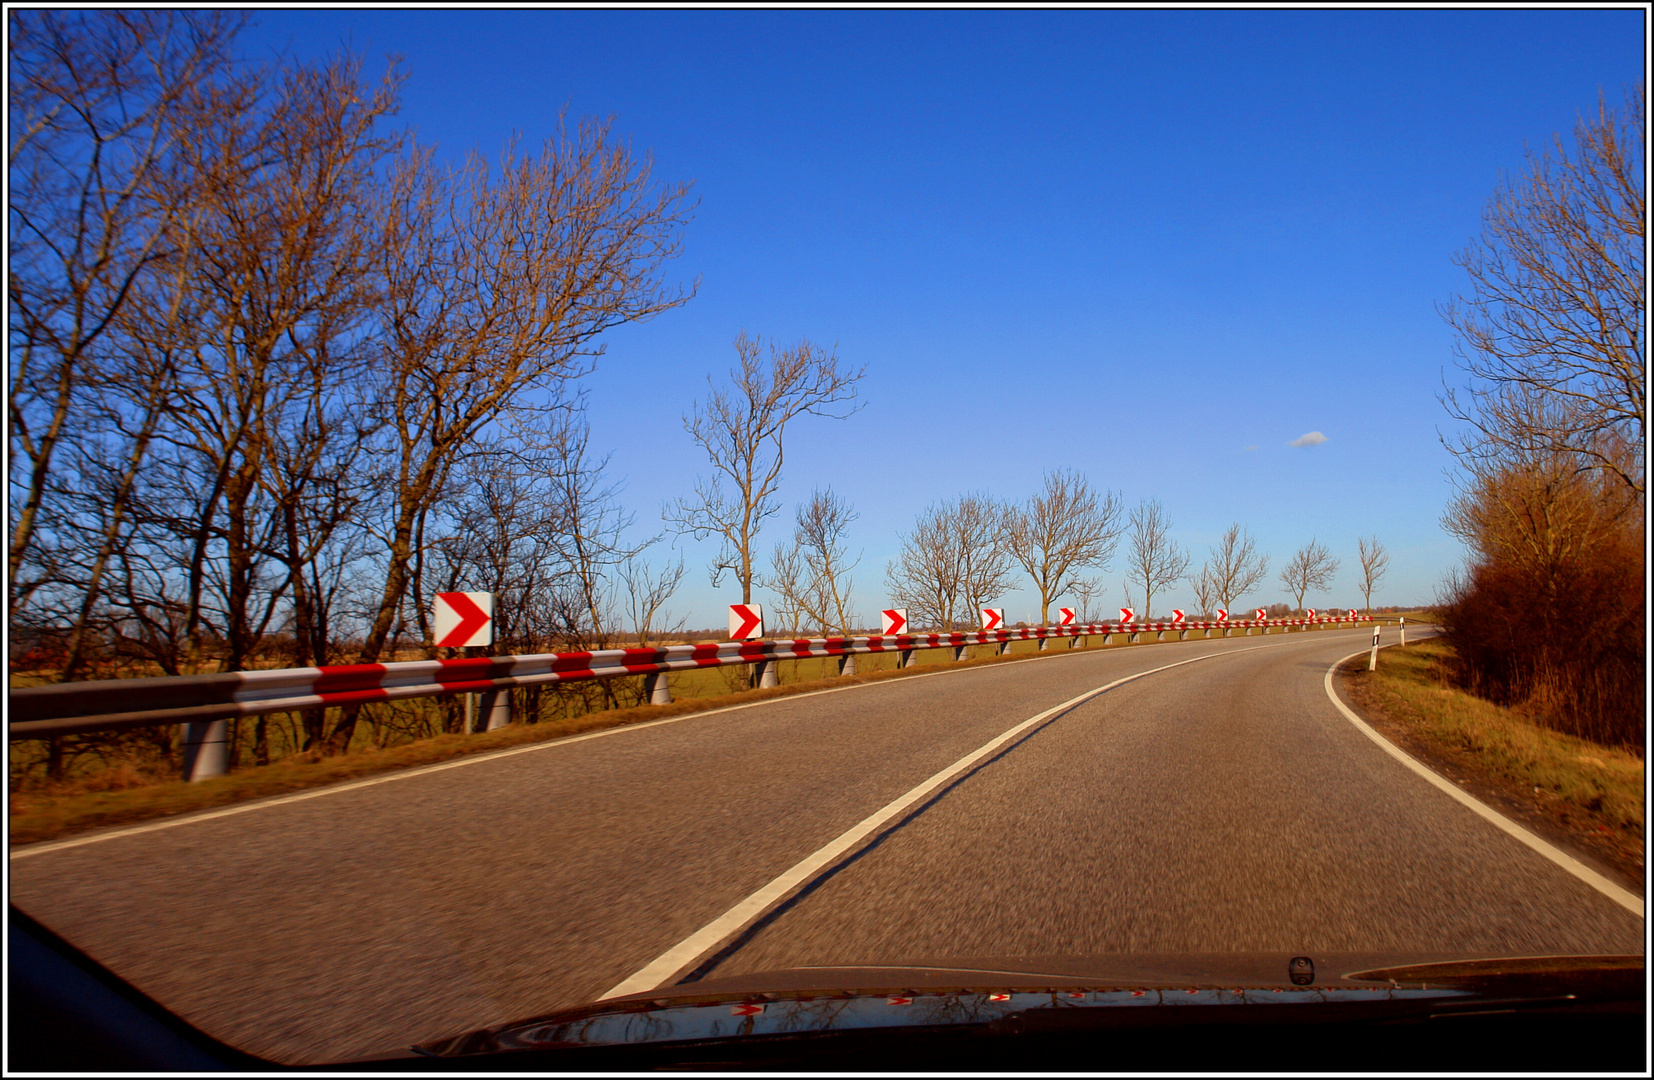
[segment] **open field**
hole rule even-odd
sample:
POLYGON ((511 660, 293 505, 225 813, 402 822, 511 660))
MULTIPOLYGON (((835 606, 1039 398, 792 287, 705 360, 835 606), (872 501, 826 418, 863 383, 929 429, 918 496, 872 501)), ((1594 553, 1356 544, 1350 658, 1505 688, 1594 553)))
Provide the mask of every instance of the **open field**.
POLYGON ((1353 660, 1344 670, 1345 688, 1383 734, 1478 794, 1556 832, 1637 880, 1642 876, 1645 839, 1645 761, 1629 749, 1602 745, 1545 728, 1515 710, 1496 705, 1450 685, 1443 662, 1452 654, 1446 642, 1436 639, 1402 648, 1383 649, 1376 672, 1368 672, 1364 660, 1353 660))

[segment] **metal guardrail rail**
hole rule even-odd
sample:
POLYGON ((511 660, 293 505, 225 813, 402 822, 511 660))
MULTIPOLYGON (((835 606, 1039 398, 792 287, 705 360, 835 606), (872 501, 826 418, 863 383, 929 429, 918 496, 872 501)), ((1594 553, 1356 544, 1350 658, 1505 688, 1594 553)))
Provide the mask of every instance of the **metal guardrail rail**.
MULTIPOLYGON (((1191 622, 1107 623, 955 633, 744 641, 580 652, 350 665, 66 683, 9 690, 9 739, 30 739, 139 726, 202 723, 279 712, 468 693, 496 695, 511 688, 563 681, 639 675, 646 678, 649 701, 660 704, 671 700, 663 676, 671 672, 739 664, 757 665, 760 685, 775 685, 775 664, 781 660, 844 657, 843 673, 852 673, 854 655, 901 652, 901 666, 912 666, 918 650, 953 648, 956 660, 972 645, 998 645, 1003 653, 1015 641, 1070 641, 1098 636, 1157 634, 1247 630, 1368 622, 1371 616, 1191 622)), ((497 701, 492 712, 485 703, 490 728, 499 727, 497 701)))

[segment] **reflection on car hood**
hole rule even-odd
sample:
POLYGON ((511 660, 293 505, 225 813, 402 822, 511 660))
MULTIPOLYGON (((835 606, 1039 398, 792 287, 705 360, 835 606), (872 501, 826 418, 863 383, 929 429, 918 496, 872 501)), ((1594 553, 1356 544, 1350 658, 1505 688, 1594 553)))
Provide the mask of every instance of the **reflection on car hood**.
POLYGON ((504 1051, 696 1041, 891 1028, 973 1025, 1006 1032, 1073 1021, 1132 1025, 1178 1023, 1199 1016, 1202 1023, 1265 1020, 1290 1013, 1300 1023, 1311 1007, 1328 1016, 1381 1011, 1413 1012, 1475 1007, 1493 997, 1518 1001, 1571 999, 1580 993, 1642 994, 1643 958, 1634 956, 1480 958, 1431 954, 1344 953, 1315 955, 1316 982, 1295 986, 1288 977, 1289 954, 1213 954, 1067 958, 996 958, 927 964, 806 967, 709 979, 574 1008, 421 1045, 418 1053, 447 1057, 504 1051))

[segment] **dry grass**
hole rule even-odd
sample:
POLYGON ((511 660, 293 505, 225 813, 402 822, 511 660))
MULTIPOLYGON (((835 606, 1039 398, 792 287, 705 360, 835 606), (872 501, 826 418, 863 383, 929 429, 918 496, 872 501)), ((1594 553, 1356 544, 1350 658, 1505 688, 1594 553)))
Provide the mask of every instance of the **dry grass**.
POLYGON ((1453 653, 1445 642, 1435 639, 1401 649, 1384 649, 1376 672, 1366 672, 1364 665, 1347 675, 1353 694, 1368 698, 1428 746, 1481 773, 1528 789, 1535 788, 1565 803, 1574 814, 1642 840, 1644 833, 1644 760, 1632 752, 1557 732, 1510 708, 1478 698, 1452 685, 1447 674, 1453 653))

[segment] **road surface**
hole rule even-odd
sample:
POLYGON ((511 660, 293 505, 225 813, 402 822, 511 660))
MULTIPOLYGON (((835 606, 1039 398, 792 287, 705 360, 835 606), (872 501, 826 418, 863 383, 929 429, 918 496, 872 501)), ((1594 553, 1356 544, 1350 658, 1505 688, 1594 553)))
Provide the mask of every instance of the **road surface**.
POLYGON ((828 865, 701 973, 721 977, 798 965, 937 963, 952 957, 1075 956, 1151 952, 1474 952, 1486 955, 1643 952, 1643 921, 1409 772, 1344 719, 1322 687, 1328 665, 1370 641, 1368 630, 1202 640, 1046 657, 875 683, 528 748, 213 817, 12 852, 12 900, 185 1018, 236 1046, 286 1062, 342 1061, 592 1000, 619 985, 892 801, 1039 713, 1129 675, 1194 660, 1111 688, 1034 725, 828 865))

